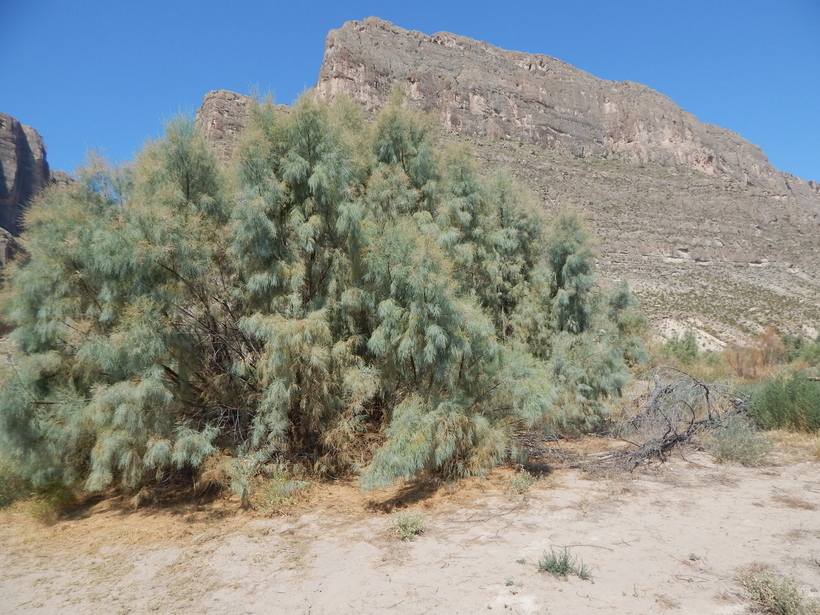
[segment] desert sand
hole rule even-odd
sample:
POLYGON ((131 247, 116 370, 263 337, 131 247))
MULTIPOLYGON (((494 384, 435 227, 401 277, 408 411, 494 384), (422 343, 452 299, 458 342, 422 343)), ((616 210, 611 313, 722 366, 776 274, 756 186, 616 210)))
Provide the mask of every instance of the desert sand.
POLYGON ((808 598, 820 596, 820 464, 809 455, 780 457, 758 468, 715 464, 707 454, 695 451, 637 472, 594 475, 578 469, 556 470, 537 480, 524 495, 508 489, 513 470, 497 471, 484 480, 470 479, 451 486, 425 482, 388 493, 362 494, 350 481, 314 486, 306 501, 273 518, 241 511, 234 500, 130 510, 116 500, 102 500, 48 526, 31 519, 20 505, 0 513, 0 612, 11 614, 183 613, 188 614, 472 614, 489 612, 527 614, 662 613, 731 615, 749 612, 750 604, 736 578, 740 568, 758 562, 795 579, 808 598), (565 549, 592 571, 592 579, 558 578, 539 571, 537 564, 546 551, 565 549), (426 530, 413 541, 400 541, 393 528, 396 507, 421 513, 426 530))

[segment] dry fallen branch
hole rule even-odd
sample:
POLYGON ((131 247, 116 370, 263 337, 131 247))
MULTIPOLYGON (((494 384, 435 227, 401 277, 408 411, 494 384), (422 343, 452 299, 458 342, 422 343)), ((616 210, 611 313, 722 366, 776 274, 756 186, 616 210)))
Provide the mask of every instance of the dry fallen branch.
POLYGON ((521 447, 525 450, 531 466, 536 467, 543 464, 563 466, 571 465, 580 461, 577 453, 560 448, 560 441, 565 438, 560 435, 521 429, 514 432, 521 447))
POLYGON ((645 400, 636 416, 613 429, 611 435, 630 444, 631 449, 604 453, 596 458, 597 463, 615 465, 629 470, 653 460, 665 461, 671 450, 690 441, 693 436, 705 429, 724 425, 730 416, 746 413, 748 398, 735 388, 727 385, 705 383, 682 371, 671 367, 658 367, 644 374, 641 379, 647 381, 648 389, 645 400))
POLYGON ((725 427, 730 417, 747 412, 748 396, 730 385, 705 383, 676 368, 661 366, 647 372, 637 379, 646 383, 647 391, 635 401, 640 407, 634 416, 604 433, 594 434, 601 438, 619 442, 620 449, 595 453, 583 453, 570 445, 566 448, 561 447, 563 436, 522 429, 515 431, 519 443, 529 458, 528 466, 536 470, 546 467, 583 468, 619 468, 631 471, 640 465, 656 461, 664 462, 673 449, 685 445, 704 430, 725 427))

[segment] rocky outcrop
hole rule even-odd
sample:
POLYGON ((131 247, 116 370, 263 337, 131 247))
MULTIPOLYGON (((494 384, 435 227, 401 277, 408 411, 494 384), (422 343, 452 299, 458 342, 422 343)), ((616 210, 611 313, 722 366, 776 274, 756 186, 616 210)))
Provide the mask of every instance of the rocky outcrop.
MULTIPOLYGON (((205 95, 202 104, 196 113, 195 122, 197 129, 201 131, 221 162, 226 165, 231 159, 236 148, 238 138, 241 132, 248 122, 254 101, 252 97, 225 90, 216 90, 205 95)), ((281 112, 288 112, 291 107, 284 105, 275 105, 281 112)))
POLYGON ((551 57, 500 49, 483 42, 448 33, 427 34, 404 30, 373 16, 362 21, 352 21, 329 33, 316 93, 326 100, 345 94, 372 111, 384 105, 395 82, 404 90, 408 105, 434 114, 445 129, 467 136, 482 136, 534 144, 564 155, 591 157, 615 157, 628 162, 687 167, 707 174, 762 188, 782 196, 789 196, 820 214, 820 203, 806 181, 785 176, 769 163, 761 149, 728 130, 701 122, 661 94, 637 83, 604 81, 551 57))
POLYGON ((17 254, 19 253, 21 249, 19 244, 13 235, 3 228, 0 228, 0 270, 17 254))
POLYGON ((20 221, 23 210, 30 200, 45 186, 50 182, 51 174, 46 158, 46 152, 42 138, 32 127, 23 125, 14 118, 4 113, 0 113, 0 226, 16 236, 20 231, 20 221))
POLYGON ((235 147, 237 137, 246 123, 250 111, 251 97, 225 90, 217 90, 206 94, 201 105, 196 114, 195 124, 211 145, 219 158, 223 163, 228 161, 231 157, 235 147))

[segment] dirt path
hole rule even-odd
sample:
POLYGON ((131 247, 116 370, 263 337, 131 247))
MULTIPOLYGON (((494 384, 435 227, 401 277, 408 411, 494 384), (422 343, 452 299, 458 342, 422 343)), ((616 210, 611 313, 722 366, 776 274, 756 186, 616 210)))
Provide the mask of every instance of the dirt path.
POLYGON ((404 614, 472 614, 489 611, 525 614, 649 613, 740 614, 748 607, 734 576, 739 567, 761 561, 796 579, 809 597, 820 597, 820 464, 811 460, 755 469, 715 465, 702 453, 638 475, 592 480, 577 470, 562 471, 534 483, 527 498, 505 494, 502 477, 469 484, 452 493, 442 490, 409 506, 425 515, 426 532, 414 542, 400 542, 391 531, 392 518, 349 485, 317 488, 309 508, 286 517, 260 519, 213 507, 126 513, 102 502, 75 519, 44 527, 13 510, 0 515, 0 613, 110 614, 114 613, 317 614, 389 613, 404 614), (536 570, 545 550, 566 548, 592 570, 593 580, 557 579, 536 570))

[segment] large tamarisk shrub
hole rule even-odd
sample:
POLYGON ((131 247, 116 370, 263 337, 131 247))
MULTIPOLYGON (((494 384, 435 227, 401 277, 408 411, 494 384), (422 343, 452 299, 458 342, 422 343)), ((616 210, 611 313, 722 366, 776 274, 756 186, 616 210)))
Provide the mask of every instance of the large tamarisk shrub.
POLYGON ((370 123, 348 102, 329 107, 304 98, 287 114, 268 104, 257 104, 230 169, 221 169, 189 119, 170 122, 163 138, 148 144, 132 165, 116 168, 92 159, 76 184, 48 190, 27 213, 24 240, 27 256, 7 271, 3 302, 5 318, 14 323, 15 351, 4 371, 0 401, 0 445, 22 476, 36 483, 82 484, 92 491, 115 485, 130 490, 175 477, 194 477, 221 459, 247 467, 296 462, 318 473, 360 472, 363 487, 384 486, 426 471, 453 476, 475 473, 517 454, 513 430, 537 423, 546 427, 594 424, 607 397, 618 394, 637 344, 624 316, 635 309, 625 288, 607 298, 595 289, 588 241, 576 218, 564 217, 550 236, 544 219, 505 175, 482 180, 466 150, 435 152, 426 122, 393 103, 370 123))

